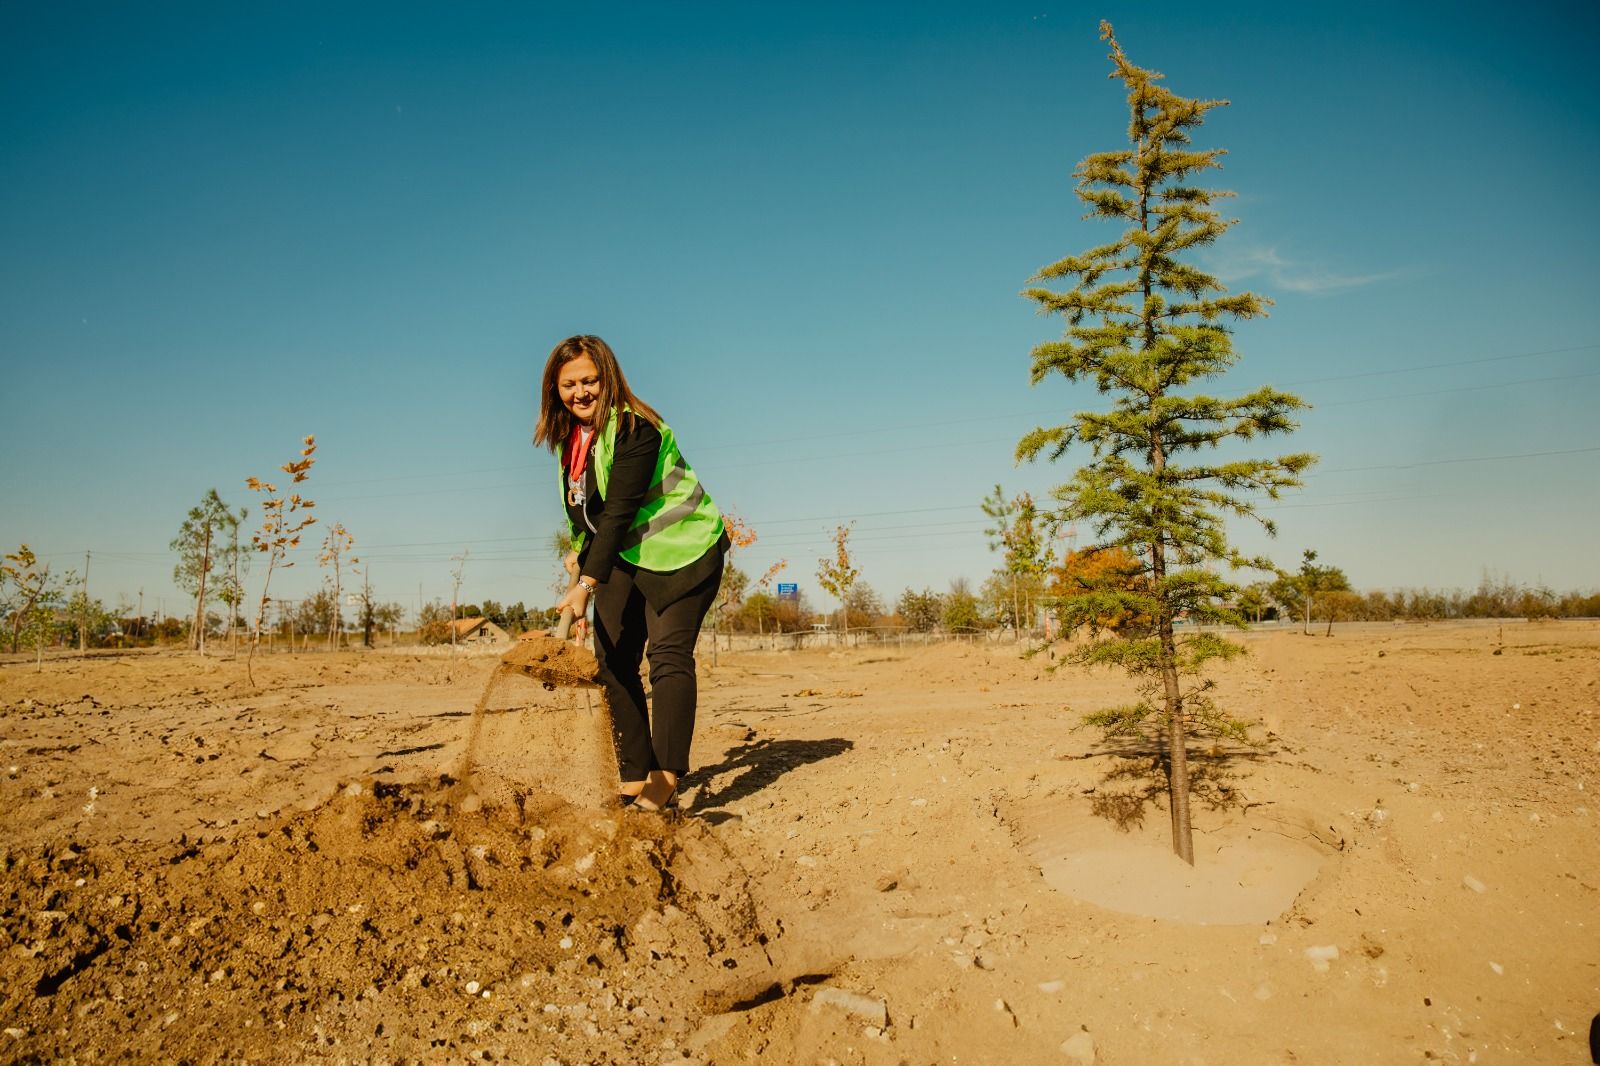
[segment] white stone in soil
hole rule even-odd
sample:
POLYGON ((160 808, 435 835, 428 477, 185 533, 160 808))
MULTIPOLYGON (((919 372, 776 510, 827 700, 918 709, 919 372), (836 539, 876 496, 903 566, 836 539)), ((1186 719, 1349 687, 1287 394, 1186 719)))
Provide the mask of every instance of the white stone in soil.
POLYGON ((1095 1066, 1097 1059, 1096 1049, 1092 1036, 1086 1032, 1079 1032, 1062 1043, 1058 1050, 1075 1066, 1095 1066))
POLYGON ((1331 961, 1339 958, 1339 949, 1335 945, 1311 946, 1305 949, 1303 954, 1312 964, 1314 969, 1319 973, 1328 972, 1331 961))
POLYGON ((866 1023, 883 1029, 888 1026, 886 1001, 832 986, 821 986, 813 996, 810 1008, 812 1012, 818 1012, 825 1007, 830 1007, 862 1019, 866 1023))

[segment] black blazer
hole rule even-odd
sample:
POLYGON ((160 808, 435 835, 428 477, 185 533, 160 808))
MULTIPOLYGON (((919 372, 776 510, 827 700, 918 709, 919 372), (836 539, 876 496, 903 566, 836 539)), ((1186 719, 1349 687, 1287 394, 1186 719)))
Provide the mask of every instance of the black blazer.
MULTIPOLYGON (((622 540, 642 506, 656 467, 662 440, 659 430, 643 418, 634 418, 630 429, 627 419, 620 420, 605 497, 600 497, 594 461, 587 464, 584 475, 584 502, 579 508, 564 500, 571 525, 585 534, 585 543, 579 554, 580 575, 604 585, 618 568, 628 574, 652 606, 659 610, 680 598, 721 568, 722 557, 730 544, 726 534, 699 559, 673 572, 652 572, 620 558, 622 540)), ((563 445, 561 456, 563 472, 567 471, 567 445, 563 445)))

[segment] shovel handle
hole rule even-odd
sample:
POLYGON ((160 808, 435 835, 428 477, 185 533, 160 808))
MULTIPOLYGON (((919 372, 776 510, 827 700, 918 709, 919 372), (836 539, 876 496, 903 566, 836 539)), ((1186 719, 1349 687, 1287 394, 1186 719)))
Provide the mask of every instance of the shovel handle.
MULTIPOLYGON (((575 620, 575 612, 569 607, 563 607, 560 618, 553 635, 558 640, 565 640, 569 639, 570 630, 575 620)), ((569 575, 567 590, 569 593, 577 584, 578 574, 574 572, 569 575)))

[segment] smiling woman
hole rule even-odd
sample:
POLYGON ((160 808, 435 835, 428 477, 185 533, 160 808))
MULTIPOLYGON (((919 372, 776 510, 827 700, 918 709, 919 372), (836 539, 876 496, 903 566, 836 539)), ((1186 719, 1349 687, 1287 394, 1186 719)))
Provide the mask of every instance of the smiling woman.
POLYGON ((659 810, 673 803, 679 776, 687 772, 697 697, 694 650, 702 621, 718 590, 728 538, 722 516, 679 450, 675 436, 656 411, 633 394, 611 348, 599 336, 574 336, 555 346, 545 366, 534 443, 560 455, 563 498, 574 549, 565 562, 577 581, 557 605, 583 618, 593 596, 595 608, 595 649, 612 714, 621 773, 620 802, 635 809, 659 810), (649 710, 639 670, 648 645, 653 707, 649 710))

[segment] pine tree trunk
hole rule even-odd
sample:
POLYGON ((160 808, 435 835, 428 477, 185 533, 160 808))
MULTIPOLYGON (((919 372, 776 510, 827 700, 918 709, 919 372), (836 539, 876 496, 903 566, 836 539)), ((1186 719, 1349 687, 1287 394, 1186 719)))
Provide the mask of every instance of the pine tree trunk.
MULTIPOLYGON (((1160 651, 1159 664, 1163 687, 1163 702, 1168 760, 1167 772, 1173 852, 1189 864, 1194 864, 1190 802, 1190 783, 1187 762, 1187 740, 1177 668, 1176 645, 1171 616, 1163 603, 1160 611, 1158 629, 1160 651)), ((1165 575, 1164 546, 1158 543, 1152 546, 1152 577, 1158 589, 1165 575)))
POLYGON ((1171 619, 1164 617, 1160 626, 1161 658, 1169 762, 1168 775, 1173 851, 1188 864, 1194 864, 1190 802, 1190 783, 1187 762, 1187 739, 1176 667, 1176 652, 1171 619))

